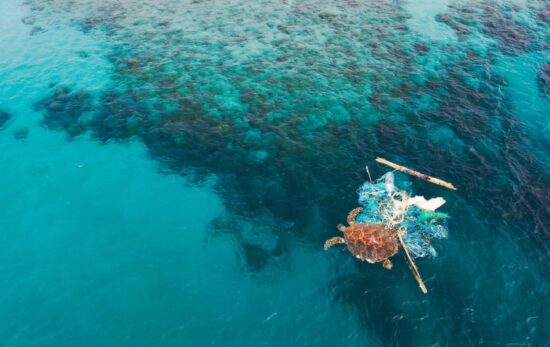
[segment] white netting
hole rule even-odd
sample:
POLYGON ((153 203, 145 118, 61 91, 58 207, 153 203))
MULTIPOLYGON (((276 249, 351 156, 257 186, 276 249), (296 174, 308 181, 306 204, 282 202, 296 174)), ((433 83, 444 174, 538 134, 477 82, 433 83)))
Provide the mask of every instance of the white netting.
POLYGON ((447 237, 448 233, 446 221, 448 217, 445 213, 430 211, 424 211, 414 205, 409 204, 411 193, 400 189, 395 185, 393 172, 389 172, 374 182, 366 182, 358 189, 359 203, 364 209, 357 217, 357 222, 366 223, 381 223, 386 225, 389 229, 398 230, 402 235, 404 241, 413 257, 436 256, 436 252, 431 243, 431 239, 442 239, 447 237))

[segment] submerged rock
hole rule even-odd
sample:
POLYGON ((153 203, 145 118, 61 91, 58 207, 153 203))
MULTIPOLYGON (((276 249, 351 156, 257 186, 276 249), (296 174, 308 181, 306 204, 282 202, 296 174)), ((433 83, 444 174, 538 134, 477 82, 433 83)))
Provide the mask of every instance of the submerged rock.
POLYGON ((31 30, 30 35, 33 36, 41 33, 46 31, 45 29, 39 26, 33 26, 31 30))
POLYGON ((279 30, 287 34, 290 34, 289 27, 288 25, 284 24, 278 24, 277 27, 279 30))
POLYGON ((4 111, 0 110, 0 129, 13 117, 12 115, 4 111))
POLYGON ((32 25, 36 22, 36 18, 33 16, 27 16, 23 18, 22 17, 22 22, 27 25, 32 25))
POLYGON ((418 42, 417 41, 414 45, 414 47, 415 51, 419 53, 421 55, 425 55, 429 53, 430 49, 430 47, 425 44, 418 42))
POLYGON ((132 58, 128 58, 126 61, 126 66, 127 64, 128 69, 136 69, 140 67, 141 65, 140 61, 136 59, 132 58))
POLYGON ((93 17, 90 17, 86 18, 79 23, 81 30, 86 33, 94 29, 99 25, 100 21, 98 18, 93 17))
POLYGON ((439 14, 435 16, 435 20, 438 22, 443 23, 454 29, 458 33, 463 35, 472 33, 474 31, 468 27, 460 23, 455 20, 450 16, 447 14, 439 14))

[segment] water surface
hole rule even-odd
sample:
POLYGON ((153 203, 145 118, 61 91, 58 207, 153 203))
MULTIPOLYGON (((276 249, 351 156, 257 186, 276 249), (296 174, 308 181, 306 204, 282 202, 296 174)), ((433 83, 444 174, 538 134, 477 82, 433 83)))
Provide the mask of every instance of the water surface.
POLYGON ((550 160, 549 149, 550 81, 550 8, 546 1, 324 1, 177 1, 5 0, 0 5, 0 107, 5 123, 0 129, 0 283, 4 289, 0 299, 0 344, 8 346, 189 345, 360 346, 397 345, 549 345, 550 160), (386 171, 372 160, 379 155, 452 182, 460 188, 454 192, 414 180, 412 189, 427 196, 443 196, 448 202, 442 209, 451 215, 449 238, 435 245, 438 257, 416 259, 430 292, 423 297, 401 256, 395 258, 393 271, 357 261, 343 248, 322 251, 323 240, 338 234, 335 227, 357 203, 355 190, 366 179, 365 164, 376 177, 386 171))

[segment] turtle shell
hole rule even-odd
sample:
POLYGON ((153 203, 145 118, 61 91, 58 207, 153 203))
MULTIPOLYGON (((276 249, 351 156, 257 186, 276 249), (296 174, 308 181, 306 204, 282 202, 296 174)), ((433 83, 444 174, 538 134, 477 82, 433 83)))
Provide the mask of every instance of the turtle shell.
POLYGON ((384 225, 376 224, 359 223, 352 225, 345 230, 344 235, 348 249, 353 255, 362 260, 374 263, 383 261, 397 253, 398 249, 397 239, 396 235, 384 227, 384 225))

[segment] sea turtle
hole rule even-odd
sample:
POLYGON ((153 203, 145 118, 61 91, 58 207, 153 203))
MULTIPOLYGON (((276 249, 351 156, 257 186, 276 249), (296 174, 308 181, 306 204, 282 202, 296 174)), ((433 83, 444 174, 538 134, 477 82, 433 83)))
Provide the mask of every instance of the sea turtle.
POLYGON ((355 223, 356 217, 363 209, 359 207, 352 210, 348 215, 347 220, 349 227, 340 224, 336 227, 344 234, 344 237, 334 237, 326 241, 324 245, 325 250, 336 244, 346 244, 349 251, 359 259, 371 263, 383 262, 383 266, 388 270, 392 268, 393 264, 388 258, 396 254, 398 250, 398 242, 396 234, 388 229, 382 224, 355 223))

